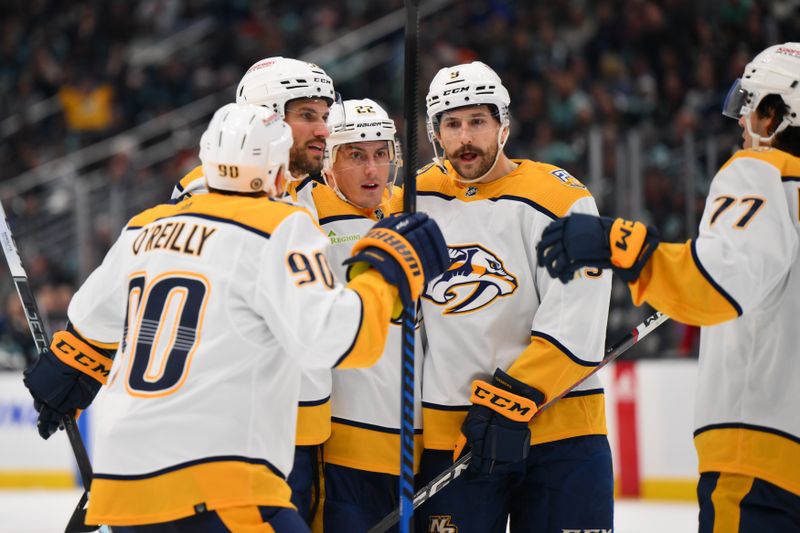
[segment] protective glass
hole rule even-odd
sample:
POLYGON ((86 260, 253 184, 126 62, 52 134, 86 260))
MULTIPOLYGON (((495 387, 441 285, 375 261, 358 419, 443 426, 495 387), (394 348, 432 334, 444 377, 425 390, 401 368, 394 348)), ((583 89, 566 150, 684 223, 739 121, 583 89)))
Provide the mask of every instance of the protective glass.
POLYGON ((394 162, 394 155, 391 142, 383 142, 384 146, 377 150, 365 150, 359 147, 357 143, 346 144, 335 147, 333 157, 336 168, 341 170, 357 167, 366 167, 374 165, 379 172, 383 172, 384 168, 388 169, 394 162))
POLYGON ((751 93, 742 88, 741 79, 736 79, 729 90, 722 107, 722 113, 724 116, 738 120, 744 114, 748 114, 751 110, 749 103, 751 100, 751 93))

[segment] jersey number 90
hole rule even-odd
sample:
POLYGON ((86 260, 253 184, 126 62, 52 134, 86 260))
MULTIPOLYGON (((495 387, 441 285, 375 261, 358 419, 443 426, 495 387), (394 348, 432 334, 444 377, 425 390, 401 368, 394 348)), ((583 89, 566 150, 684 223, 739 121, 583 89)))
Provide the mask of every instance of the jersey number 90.
POLYGON ((128 302, 123 339, 123 352, 130 341, 130 355, 125 384, 128 391, 132 396, 155 397, 170 394, 179 389, 186 379, 193 354, 198 344, 198 332, 201 326, 209 291, 209 282, 202 276, 186 272, 172 272, 160 275, 148 283, 144 275, 134 275, 129 282, 128 302))

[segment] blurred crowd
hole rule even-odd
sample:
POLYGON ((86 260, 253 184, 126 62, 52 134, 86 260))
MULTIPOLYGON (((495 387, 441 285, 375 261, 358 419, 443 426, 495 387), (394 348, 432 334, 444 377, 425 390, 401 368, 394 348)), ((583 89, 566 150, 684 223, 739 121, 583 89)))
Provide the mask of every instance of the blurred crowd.
MULTIPOLYGON (((422 20, 420 94, 440 67, 480 59, 497 70, 512 95, 512 134, 506 149, 512 157, 527 157, 563 166, 580 179, 587 174, 587 134, 592 127, 600 130, 604 155, 602 171, 611 191, 621 152, 616 149, 633 129, 642 134, 644 215, 670 240, 693 236, 682 215, 687 209, 701 210, 705 190, 697 190, 697 205, 688 205, 679 183, 684 164, 677 157, 686 136, 716 139, 721 164, 739 140, 738 128, 718 113, 727 89, 755 53, 768 45, 800 37, 800 0, 452 0, 444 9, 422 20)), ((0 8, 0 184, 45 162, 123 132, 154 117, 234 85, 249 65, 268 55, 299 57, 404 6, 402 0, 295 0, 291 2, 252 2, 245 0, 142 0, 134 3, 105 0, 5 0, 0 8)), ((146 199, 167 198, 174 182, 197 162, 195 150, 186 149, 155 165, 139 167, 134 152, 122 151, 102 164, 110 182, 120 185, 123 197, 147 191, 146 199)), ((383 38, 392 51, 390 58, 336 87, 347 98, 371 97, 385 103, 402 123, 402 30, 383 38)), ((62 324, 72 287, 79 282, 73 259, 50 256, 40 249, 27 263, 43 311, 54 328, 62 324)), ((10 283, 2 283, 5 297, 0 312, 0 367, 18 367, 31 346, 22 312, 10 283)), ((48 210, 71 210, 69 196, 39 185, 11 199, 10 215, 19 226, 43 217, 48 210)), ((126 217, 98 209, 95 260, 99 260, 126 217)), ((694 337, 682 329, 663 342, 674 352, 691 353, 694 337)), ((420 138, 421 162, 432 154, 424 138, 420 138)), ((634 323, 623 314, 620 323, 629 326, 634 323)))

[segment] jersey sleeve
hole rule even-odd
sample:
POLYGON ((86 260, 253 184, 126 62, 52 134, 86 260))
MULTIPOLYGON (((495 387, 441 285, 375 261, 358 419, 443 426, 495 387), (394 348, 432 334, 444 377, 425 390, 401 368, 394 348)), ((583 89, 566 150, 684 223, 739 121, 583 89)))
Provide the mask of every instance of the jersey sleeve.
POLYGON ((182 200, 196 194, 206 194, 208 190, 202 166, 197 166, 188 173, 175 185, 171 194, 171 201, 174 203, 182 200))
POLYGON ((397 296, 397 290, 371 269, 355 278, 346 286, 336 279, 326 260, 328 240, 306 211, 302 211, 287 217, 275 231, 262 252, 260 273, 257 285, 256 306, 263 314, 278 340, 288 353, 306 368, 349 368, 371 366, 380 357, 386 340, 392 307, 397 296))
POLYGON ((688 324, 703 326, 713 325, 733 319, 758 306, 764 298, 777 288, 788 272, 798 252, 798 241, 782 186, 779 170, 768 162, 749 157, 738 157, 720 170, 712 182, 697 238, 684 244, 661 243, 651 257, 638 280, 630 285, 633 301, 638 305, 645 302, 675 319, 688 324))
MULTIPOLYGON (((602 359, 604 353, 605 333, 611 292, 611 273, 589 268, 582 270, 574 281, 564 284, 537 268, 535 282, 540 304, 532 323, 530 344, 507 370, 510 375, 537 389, 545 402, 560 394, 594 369, 602 359)), ((583 213, 596 215, 598 211, 592 197, 585 197, 576 201, 570 209, 569 213, 583 213)), ((534 243, 541 239, 541 228, 534 237, 534 243)))
POLYGON ((127 294, 124 285, 127 281, 119 273, 124 271, 126 252, 129 248, 125 238, 127 229, 123 229, 122 234, 108 252, 100 266, 95 269, 71 299, 68 309, 69 322, 83 340, 95 347, 108 349, 115 348, 120 340, 124 329, 125 309, 127 294))

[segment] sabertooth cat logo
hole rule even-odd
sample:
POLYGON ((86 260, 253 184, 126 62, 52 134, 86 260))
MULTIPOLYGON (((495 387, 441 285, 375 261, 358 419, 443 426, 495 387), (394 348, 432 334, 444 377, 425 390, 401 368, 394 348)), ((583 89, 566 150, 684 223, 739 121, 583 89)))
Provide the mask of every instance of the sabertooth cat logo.
POLYGON ((450 269, 429 284, 423 296, 437 304, 447 306, 443 314, 459 314, 477 310, 490 304, 498 298, 512 294, 516 291, 518 284, 516 276, 506 271, 502 262, 496 255, 479 245, 463 245, 448 248, 451 264, 450 269))

